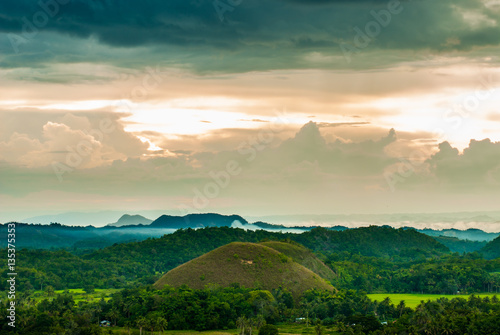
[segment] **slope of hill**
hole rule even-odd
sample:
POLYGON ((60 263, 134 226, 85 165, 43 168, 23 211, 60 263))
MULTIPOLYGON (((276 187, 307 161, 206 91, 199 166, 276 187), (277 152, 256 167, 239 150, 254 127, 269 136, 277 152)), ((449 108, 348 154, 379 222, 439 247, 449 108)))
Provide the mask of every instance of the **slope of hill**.
POLYGON ((481 252, 486 259, 493 259, 500 258, 500 236, 490 242, 479 251, 481 252))
POLYGON ((313 288, 333 291, 335 289, 318 275, 294 261, 283 253, 264 245, 251 243, 235 242, 218 248, 208 253, 171 270, 164 275, 153 285, 157 288, 161 288, 166 285, 177 287, 185 285, 195 289, 201 289, 210 283, 226 287, 236 282, 245 287, 254 287, 269 290, 275 289, 281 286, 287 288, 296 299, 305 291, 313 288))
MULTIPOLYGON (((438 236, 455 237, 459 239, 465 240, 476 241, 491 241, 500 235, 499 233, 489 233, 482 230, 473 228, 465 230, 453 229, 449 229, 437 230, 431 229, 425 228, 427 229, 417 229, 417 231, 430 236, 438 236)), ((413 227, 408 229, 414 229, 413 227)))
POLYGON ((469 253, 473 252, 478 251, 485 246, 489 242, 485 241, 479 241, 463 240, 455 237, 443 236, 435 236, 433 238, 447 247, 453 252, 464 253, 469 253))
MULTIPOLYGON (((176 230, 161 228, 145 228, 144 226, 108 227, 97 228, 92 226, 80 227, 82 226, 67 226, 57 223, 53 223, 49 225, 16 223, 16 247, 21 248, 46 249, 58 248, 87 249, 103 248, 118 243, 142 240, 153 237, 159 237, 173 232, 176 230)), ((0 247, 7 247, 7 223, 0 226, 0 247)))
POLYGON ((386 226, 372 226, 341 231, 333 231, 322 228, 316 228, 292 238, 294 240, 316 252, 320 252, 326 255, 339 252, 346 252, 360 254, 365 256, 384 257, 391 257, 396 256, 410 259, 414 259, 420 257, 428 257, 449 252, 449 249, 431 237, 420 233, 412 229, 396 229, 386 226))
POLYGON ((124 214, 119 218, 117 222, 108 224, 107 226, 110 227, 118 227, 134 225, 148 225, 152 223, 154 221, 139 215, 134 215, 124 214))
POLYGON ((331 282, 335 280, 337 276, 334 272, 312 253, 312 251, 301 245, 297 243, 289 243, 273 241, 266 242, 262 242, 259 244, 269 247, 278 251, 293 259, 296 262, 302 265, 317 274, 321 277, 331 282))

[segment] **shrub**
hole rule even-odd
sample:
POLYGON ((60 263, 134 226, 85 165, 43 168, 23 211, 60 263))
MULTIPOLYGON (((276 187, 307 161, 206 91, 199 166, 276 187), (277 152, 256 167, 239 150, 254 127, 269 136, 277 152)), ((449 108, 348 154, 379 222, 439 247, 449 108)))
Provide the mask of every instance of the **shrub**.
POLYGON ((277 335, 279 332, 277 327, 276 326, 269 324, 265 324, 267 325, 263 325, 259 330, 258 335, 277 335))

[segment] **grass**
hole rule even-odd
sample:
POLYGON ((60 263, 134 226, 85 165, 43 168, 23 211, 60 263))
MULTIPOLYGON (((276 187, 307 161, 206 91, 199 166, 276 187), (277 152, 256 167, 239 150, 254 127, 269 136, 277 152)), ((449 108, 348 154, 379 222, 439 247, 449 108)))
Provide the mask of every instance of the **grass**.
MULTIPOLYGON (((68 289, 66 290, 54 290, 55 294, 61 294, 65 292, 65 291, 69 292, 72 296, 76 305, 81 301, 92 301, 99 300, 103 297, 106 301, 111 299, 111 295, 121 289, 95 289, 94 293, 88 294, 82 289, 68 289)), ((32 293, 31 297, 35 299, 36 303, 40 302, 44 299, 48 298, 46 293, 39 290, 32 293)), ((51 297, 49 300, 53 298, 51 297)))
POLYGON ((309 269, 323 278, 331 282, 336 279, 336 274, 329 268, 311 251, 305 247, 301 245, 296 244, 272 241, 258 243, 260 244, 274 249, 291 258, 296 262, 300 264, 309 269))
MULTIPOLYGON (((297 324, 291 323, 293 324, 288 324, 278 325, 279 333, 281 335, 316 335, 314 325, 310 324, 307 328, 305 324, 297 324)), ((323 326, 323 333, 326 335, 333 334, 337 334, 336 327, 331 327, 323 326)))
POLYGON ((236 282, 245 287, 258 287, 268 290, 274 289, 280 286, 287 287, 297 301, 304 291, 313 288, 331 290, 335 289, 318 275, 276 250, 261 244, 234 242, 216 249, 202 256, 188 262, 170 271, 155 283, 155 288, 161 288, 166 284, 176 287, 186 284, 193 289, 202 289, 209 284, 215 284, 225 287, 236 282))
MULTIPOLYGON (((284 325, 277 325, 280 335, 315 335, 314 327, 315 326, 311 325, 307 327, 303 324, 288 324, 284 325)), ((165 335, 238 335, 240 330, 234 329, 229 330, 203 331, 181 330, 177 330, 163 331, 162 334, 165 335)), ((122 335, 128 334, 127 329, 122 327, 111 327, 107 328, 112 330, 113 334, 122 335)), ((339 334, 335 331, 335 327, 324 327, 324 335, 330 335, 339 334)), ((130 332, 131 335, 138 335, 140 330, 136 329, 131 329, 130 332)), ((147 331, 143 330, 143 334, 151 334, 147 331)), ((258 335, 258 330, 253 333, 258 335)))
MULTIPOLYGON (((201 331, 203 332, 188 330, 172 330, 168 331, 163 331, 161 335, 238 335, 238 331, 236 330, 209 331, 201 331)), ((110 327, 104 329, 108 330, 112 330, 112 334, 119 335, 128 335, 129 333, 126 327, 110 327)), ((140 333, 139 329, 134 329, 130 328, 130 335, 139 335, 140 333)), ((151 335, 150 331, 143 329, 142 335, 151 335)), ((154 334, 158 334, 158 331, 155 331, 154 334)), ((106 331, 103 333, 106 334, 106 331)))
MULTIPOLYGON (((395 305, 399 304, 400 301, 404 300, 407 307, 414 308, 419 305, 421 301, 436 300, 443 297, 450 299, 459 297, 467 299, 471 295, 449 295, 427 294, 386 294, 368 294, 368 297, 372 300, 381 301, 388 297, 390 298, 391 302, 395 305)), ((487 296, 491 297, 495 295, 494 293, 482 293, 474 295, 483 297, 487 296)))

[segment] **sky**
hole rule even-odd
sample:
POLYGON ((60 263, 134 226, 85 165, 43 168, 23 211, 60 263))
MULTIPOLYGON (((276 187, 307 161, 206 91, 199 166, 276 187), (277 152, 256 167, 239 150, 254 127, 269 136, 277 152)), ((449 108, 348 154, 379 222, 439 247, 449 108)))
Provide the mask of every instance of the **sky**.
POLYGON ((131 213, 157 209, 172 214, 215 212, 248 215, 415 213, 498 210, 500 183, 500 0, 349 0, 142 0, 20 0, 0 2, 0 221, 19 220, 31 216, 76 211, 116 210, 131 213))

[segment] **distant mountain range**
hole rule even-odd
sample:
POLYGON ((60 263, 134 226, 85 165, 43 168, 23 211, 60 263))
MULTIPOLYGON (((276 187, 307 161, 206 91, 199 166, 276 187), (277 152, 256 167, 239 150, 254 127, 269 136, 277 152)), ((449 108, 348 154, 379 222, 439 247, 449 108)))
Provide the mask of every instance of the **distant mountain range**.
POLYGON ((151 223, 150 227, 159 228, 177 229, 190 228, 217 227, 229 227, 236 221, 237 221, 244 225, 250 224, 245 219, 238 215, 225 215, 210 213, 204 214, 190 214, 183 216, 162 215, 151 223))
MULTIPOLYGON (((237 215, 226 215, 211 213, 204 214, 189 214, 184 216, 162 215, 154 221, 140 215, 123 215, 115 222, 104 227, 84 226, 67 226, 55 223, 49 225, 17 223, 17 247, 37 248, 41 249, 56 248, 92 249, 105 247, 113 244, 132 241, 140 241, 150 237, 160 237, 165 234, 169 234, 179 229, 195 229, 207 227, 226 227, 241 228, 249 230, 255 230, 262 229, 277 232, 300 233, 312 230, 316 227, 306 226, 289 227, 260 221, 251 223, 241 216, 237 215)), ((431 236, 454 252, 468 252, 477 251, 484 247, 488 241, 493 241, 500 233, 490 233, 477 229, 469 229, 465 230, 451 229, 438 230, 432 229, 417 229, 410 227, 404 227, 403 230, 413 230, 431 236)), ((0 246, 5 247, 7 230, 5 224, 0 231, 0 246)), ((334 231, 341 231, 353 229, 345 226, 334 226, 325 228, 334 231)))
POLYGON ((107 227, 120 227, 125 226, 144 225, 149 225, 154 221, 149 219, 148 219, 140 215, 134 215, 124 214, 117 222, 108 224, 107 227))
MULTIPOLYGON (((351 228, 372 225, 388 225, 396 228, 405 227, 413 227, 417 229, 431 229, 436 230, 455 229, 464 231, 471 228, 480 229, 486 232, 500 232, 500 211, 485 211, 479 212, 431 213, 403 213, 381 214, 315 214, 293 215, 250 216, 245 214, 245 219, 249 222, 271 223, 275 225, 282 225, 287 227, 296 226, 321 226, 325 227, 340 226, 351 228)), ((72 226, 89 226, 100 227, 117 222, 124 213, 116 210, 112 211, 90 212, 71 212, 49 215, 37 216, 15 220, 19 222, 47 224, 56 222, 72 226)), ((134 213, 146 218, 154 219, 166 214, 174 217, 178 215, 180 211, 146 210, 134 213)), ((3 219, 4 224, 9 219, 3 219)))
POLYGON ((482 230, 478 229, 471 228, 466 230, 450 229, 437 230, 431 229, 416 229, 420 232, 430 236, 438 236, 455 237, 459 239, 465 240, 476 241, 493 241, 496 237, 500 235, 499 233, 488 233, 482 230))

